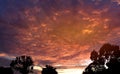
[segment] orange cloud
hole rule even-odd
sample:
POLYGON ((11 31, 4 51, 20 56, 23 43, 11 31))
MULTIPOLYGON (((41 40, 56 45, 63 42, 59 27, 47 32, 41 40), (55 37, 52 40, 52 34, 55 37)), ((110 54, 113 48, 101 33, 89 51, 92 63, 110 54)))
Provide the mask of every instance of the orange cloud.
POLYGON ((16 57, 5 53, 0 53, 0 57, 10 59, 14 59, 16 57))
MULTIPOLYGON (((119 9, 120 7, 114 3, 112 5, 111 0, 78 0, 69 0, 71 1, 57 0, 59 1, 54 0, 50 2, 49 0, 45 1, 45 0, 32 0, 28 1, 24 2, 26 3, 16 2, 21 6, 16 6, 17 4, 13 3, 12 6, 8 6, 11 8, 11 13, 4 8, 6 12, 4 15, 0 13, 0 14, 4 16, 5 19, 0 18, 0 20, 2 23, 0 26, 0 36, 1 40, 0 41, 1 45, 0 47, 0 51, 2 51, 5 53, 0 54, 0 56, 5 57, 3 56, 8 56, 7 54, 19 55, 23 55, 23 54, 32 56, 36 64, 42 64, 40 65, 49 64, 55 64, 53 65, 60 64, 64 64, 62 65, 69 64, 83 64, 84 62, 83 63, 84 60, 88 60, 90 55, 90 52, 94 49, 98 50, 101 45, 107 42, 115 43, 115 44, 119 43, 120 26, 118 25, 120 24, 119 19, 119 14, 120 10, 119 9), (12 12, 12 10, 14 11, 16 12, 12 12), (82 59, 83 61, 81 62, 82 59)), ((8 5, 10 4, 6 4, 4 5, 8 5)))

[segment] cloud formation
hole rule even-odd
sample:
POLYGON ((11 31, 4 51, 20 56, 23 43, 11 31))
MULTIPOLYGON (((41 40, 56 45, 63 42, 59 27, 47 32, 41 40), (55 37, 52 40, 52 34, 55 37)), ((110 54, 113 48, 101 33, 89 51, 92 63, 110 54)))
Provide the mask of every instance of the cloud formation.
POLYGON ((31 55, 37 64, 46 64, 46 63, 55 65, 58 64, 73 64, 75 65, 81 63, 82 65, 81 60, 84 60, 89 59, 89 53, 94 49, 98 50, 101 45, 108 42, 111 43, 115 44, 120 45, 120 20, 119 22, 120 16, 120 8, 119 1, 115 0, 116 1, 110 0, 67 0, 69 1, 61 0, 21 0, 23 1, 14 0, 8 1, 10 0, 0 0, 0 53, 4 53, 9 55, 13 55, 13 56, 25 54, 26 55, 31 55))

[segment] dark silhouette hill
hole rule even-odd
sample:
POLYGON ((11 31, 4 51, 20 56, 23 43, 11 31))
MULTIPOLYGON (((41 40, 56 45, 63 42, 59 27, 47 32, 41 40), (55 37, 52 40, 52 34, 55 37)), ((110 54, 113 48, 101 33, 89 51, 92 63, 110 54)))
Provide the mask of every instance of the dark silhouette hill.
POLYGON ((98 52, 94 50, 91 52, 91 54, 90 58, 93 62, 88 65, 84 71, 83 74, 117 74, 115 73, 120 74, 120 51, 119 46, 116 45, 112 45, 108 43, 107 43, 105 44, 100 48, 98 52))

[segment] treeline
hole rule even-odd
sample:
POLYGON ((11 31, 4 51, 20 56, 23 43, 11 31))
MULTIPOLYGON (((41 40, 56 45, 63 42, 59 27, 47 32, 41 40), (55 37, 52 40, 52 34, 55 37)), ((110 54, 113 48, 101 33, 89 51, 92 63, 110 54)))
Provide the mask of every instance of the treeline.
MULTIPOLYGON (((117 74, 115 73, 120 74, 120 51, 119 46, 115 45, 112 45, 108 43, 106 44, 104 44, 98 51, 94 50, 91 53, 91 54, 90 58, 93 62, 88 65, 83 72, 83 74, 117 74)), ((31 57, 29 56, 19 56, 15 58, 15 59, 11 61, 10 66, 11 67, 0 67, 0 74, 14 74, 14 72, 15 70, 20 72, 22 74, 34 74, 33 68, 34 64, 34 63, 31 57)), ((57 69, 49 65, 46 65, 46 68, 43 68, 41 72, 43 74, 57 74, 59 73, 55 70, 57 69)))
MULTIPOLYGON (((10 64, 10 67, 0 67, 0 74, 14 74, 14 71, 17 71, 22 74, 34 74, 33 68, 34 64, 34 63, 31 57, 29 56, 19 56, 14 59, 16 60, 12 60, 10 64)), ((41 72, 43 74, 58 74, 56 70, 57 69, 49 65, 46 65, 46 68, 43 68, 41 72)))

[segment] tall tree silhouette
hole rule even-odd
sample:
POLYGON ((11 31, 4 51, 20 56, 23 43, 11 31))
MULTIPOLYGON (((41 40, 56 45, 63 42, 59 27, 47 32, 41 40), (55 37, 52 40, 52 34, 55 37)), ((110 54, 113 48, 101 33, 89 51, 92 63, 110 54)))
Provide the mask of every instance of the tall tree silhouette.
POLYGON ((33 71, 32 70, 31 68, 30 70, 30 66, 34 65, 33 64, 32 58, 29 56, 20 56, 16 57, 16 58, 14 61, 13 59, 10 65, 11 67, 12 68, 19 71, 19 72, 23 74, 27 74, 33 71))
POLYGON ((43 68, 42 73, 43 74, 58 74, 56 70, 57 69, 49 65, 46 65, 46 68, 43 68))
POLYGON ((103 45, 97 53, 94 49, 91 53, 91 54, 90 58, 93 62, 87 66, 87 67, 83 73, 84 74, 108 74, 106 73, 111 74, 117 73, 120 74, 120 70, 119 72, 120 66, 120 51, 119 46, 115 45, 112 45, 108 43, 107 43, 103 45))

